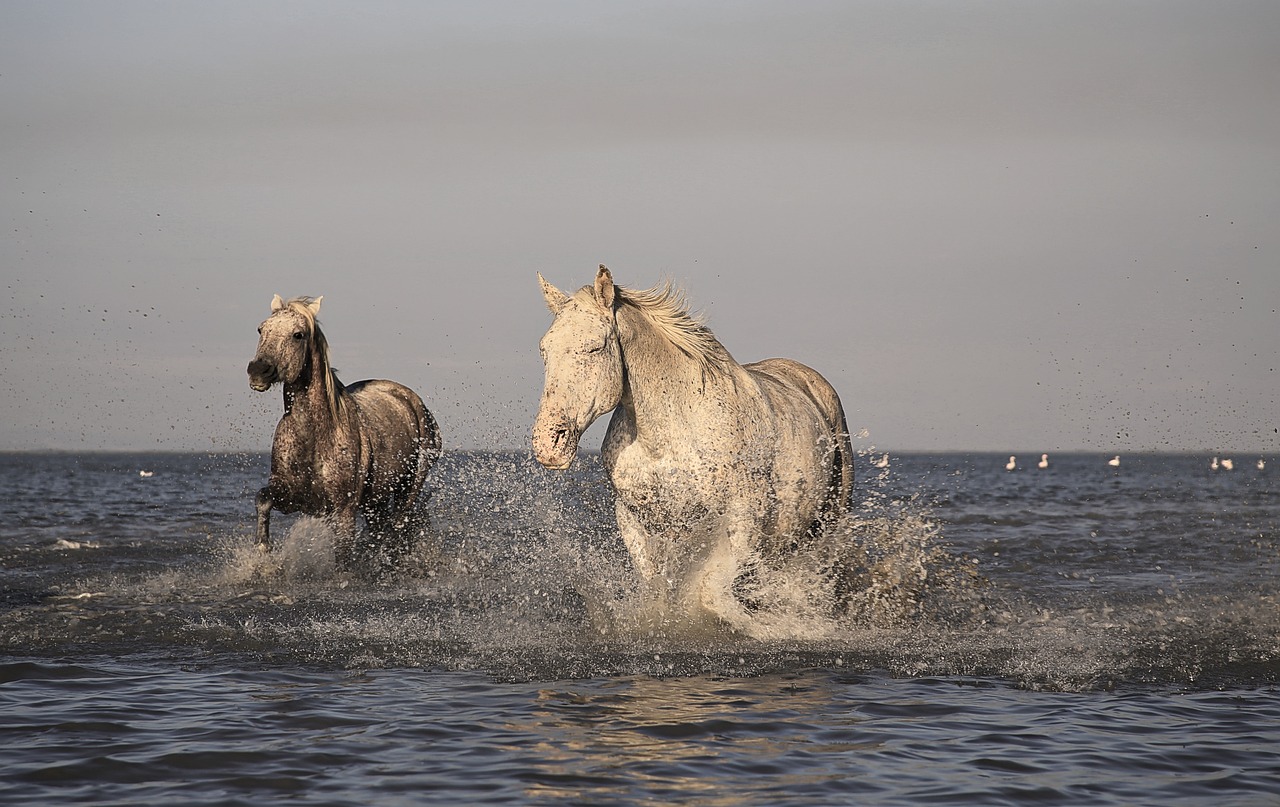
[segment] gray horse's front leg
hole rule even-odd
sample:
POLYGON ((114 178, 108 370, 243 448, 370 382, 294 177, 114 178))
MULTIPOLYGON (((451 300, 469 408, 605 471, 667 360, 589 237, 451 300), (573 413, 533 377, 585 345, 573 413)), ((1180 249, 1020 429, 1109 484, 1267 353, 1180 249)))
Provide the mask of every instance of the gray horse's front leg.
POLYGON ((274 501, 270 493, 269 487, 263 487, 256 495, 257 521, 256 545, 260 553, 267 554, 270 550, 270 540, 269 531, 270 513, 274 505, 274 501))
POLYGON ((335 566, 340 570, 349 570, 356 555, 357 527, 357 509, 352 506, 334 513, 327 519, 334 533, 335 547, 334 546, 335 566))

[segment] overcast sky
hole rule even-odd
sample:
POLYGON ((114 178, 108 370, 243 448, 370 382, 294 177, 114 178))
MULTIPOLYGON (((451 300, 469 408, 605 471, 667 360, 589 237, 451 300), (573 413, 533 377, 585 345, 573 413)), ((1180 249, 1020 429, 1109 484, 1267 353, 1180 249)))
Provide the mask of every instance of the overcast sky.
POLYGON ((621 285, 644 288, 673 277, 737 360, 790 356, 821 370, 839 390, 860 446, 902 449, 1280 452, 1280 3, 1200 2, 545 2, 11 2, 0 3, 0 412, 0 449, 265 449, 281 412, 280 392, 252 393, 245 372, 272 295, 325 295, 321 317, 343 380, 392 377, 423 393, 452 448, 525 448, 543 377, 536 343, 550 322, 534 272, 571 292, 607 263, 621 285))

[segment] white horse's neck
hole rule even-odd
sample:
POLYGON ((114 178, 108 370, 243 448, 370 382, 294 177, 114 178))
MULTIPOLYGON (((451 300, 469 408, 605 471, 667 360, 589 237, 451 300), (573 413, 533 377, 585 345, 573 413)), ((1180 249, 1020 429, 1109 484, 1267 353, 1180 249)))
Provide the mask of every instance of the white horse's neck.
POLYGON ((697 359, 686 354, 661 334, 643 314, 626 306, 621 306, 616 310, 624 371, 623 395, 618 407, 634 424, 637 441, 649 446, 665 446, 706 429, 707 419, 715 417, 716 403, 722 396, 709 394, 709 388, 721 384, 732 384, 734 376, 744 371, 730 359, 725 369, 710 369, 697 359))

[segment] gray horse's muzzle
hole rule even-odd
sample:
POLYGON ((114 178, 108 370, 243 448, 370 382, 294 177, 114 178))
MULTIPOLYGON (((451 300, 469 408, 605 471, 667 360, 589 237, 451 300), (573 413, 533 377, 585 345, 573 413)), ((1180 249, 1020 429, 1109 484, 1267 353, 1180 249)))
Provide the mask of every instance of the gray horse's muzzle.
POLYGON ((264 360, 256 358, 249 363, 247 370, 249 377, 249 385, 254 391, 263 392, 268 390, 277 378, 277 371, 275 366, 264 360))

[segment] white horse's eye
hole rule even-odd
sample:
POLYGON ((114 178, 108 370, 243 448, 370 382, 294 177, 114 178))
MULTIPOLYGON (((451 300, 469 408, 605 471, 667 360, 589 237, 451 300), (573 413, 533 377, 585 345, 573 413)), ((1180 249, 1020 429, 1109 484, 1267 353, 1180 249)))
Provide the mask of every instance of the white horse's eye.
POLYGON ((304 334, 300 331, 293 334, 293 339, 297 340, 301 340, 304 338, 304 334))

